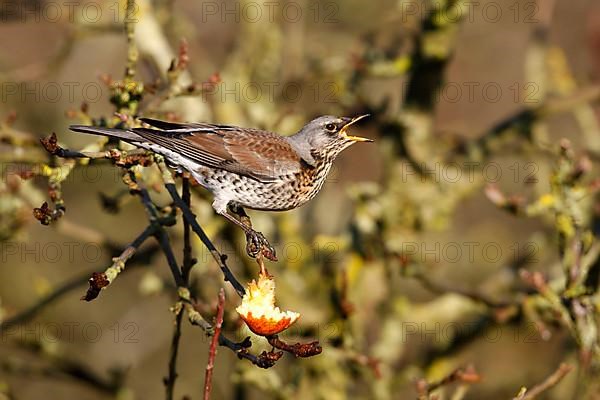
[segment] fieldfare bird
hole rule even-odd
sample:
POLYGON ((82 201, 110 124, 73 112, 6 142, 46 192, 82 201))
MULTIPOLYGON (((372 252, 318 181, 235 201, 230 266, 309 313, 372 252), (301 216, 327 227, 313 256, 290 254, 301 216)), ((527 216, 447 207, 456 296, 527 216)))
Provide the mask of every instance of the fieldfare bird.
POLYGON ((176 123, 147 118, 139 119, 150 127, 123 129, 76 125, 69 127, 73 131, 113 137, 162 155, 174 167, 186 170, 204 187, 214 194, 213 209, 243 229, 247 239, 246 253, 255 258, 260 252, 269 259, 276 260, 275 251, 263 235, 253 229, 244 207, 257 210, 278 211, 290 210, 300 206, 315 197, 322 187, 336 157, 345 149, 357 142, 371 142, 372 140, 347 134, 347 128, 367 115, 352 118, 329 116, 321 116, 311 121, 295 134, 287 137, 263 130, 205 123, 176 123), (229 208, 239 219, 228 213, 229 208))

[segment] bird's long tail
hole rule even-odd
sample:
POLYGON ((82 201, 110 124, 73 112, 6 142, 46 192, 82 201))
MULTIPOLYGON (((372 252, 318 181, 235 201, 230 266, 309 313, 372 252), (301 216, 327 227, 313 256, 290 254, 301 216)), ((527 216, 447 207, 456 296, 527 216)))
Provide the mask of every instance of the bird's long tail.
POLYGON ((132 131, 113 128, 79 125, 72 125, 68 128, 75 132, 85 133, 105 136, 117 138, 130 143, 144 141, 144 139, 132 131))

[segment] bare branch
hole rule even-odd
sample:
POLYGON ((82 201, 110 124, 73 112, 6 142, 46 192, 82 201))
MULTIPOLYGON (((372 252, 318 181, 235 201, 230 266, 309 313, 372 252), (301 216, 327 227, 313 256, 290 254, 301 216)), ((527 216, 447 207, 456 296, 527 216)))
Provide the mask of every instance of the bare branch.
POLYGON ((209 400, 212 387, 212 379, 217 346, 223 323, 224 309, 225 295, 224 290, 221 288, 219 292, 216 318, 214 335, 211 342, 208 361, 205 374, 204 396, 204 400, 209 400))

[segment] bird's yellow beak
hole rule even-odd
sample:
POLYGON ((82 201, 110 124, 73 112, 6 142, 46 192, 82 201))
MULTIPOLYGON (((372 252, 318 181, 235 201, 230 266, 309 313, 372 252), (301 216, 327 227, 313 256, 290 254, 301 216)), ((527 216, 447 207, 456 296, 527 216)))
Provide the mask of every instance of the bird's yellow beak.
POLYGON ((373 140, 372 139, 356 136, 347 135, 346 130, 352 125, 360 120, 369 116, 369 114, 363 114, 365 115, 358 116, 348 120, 350 121, 344 125, 341 130, 340 134, 348 139, 353 141, 356 142, 373 142, 373 140))

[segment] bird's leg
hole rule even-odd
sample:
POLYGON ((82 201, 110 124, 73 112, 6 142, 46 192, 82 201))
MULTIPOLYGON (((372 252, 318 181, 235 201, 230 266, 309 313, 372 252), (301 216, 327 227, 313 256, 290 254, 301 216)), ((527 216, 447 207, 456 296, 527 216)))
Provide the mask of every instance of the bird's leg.
POLYGON ((245 211, 243 207, 242 207, 238 205, 234 204, 230 206, 230 208, 233 213, 239 217, 240 221, 241 222, 248 227, 252 229, 252 223, 250 218, 245 211))
POLYGON ((252 257, 255 258, 261 254, 268 259, 272 261, 277 261, 276 253, 274 249, 262 233, 253 229, 250 218, 242 207, 237 205, 233 205, 229 207, 233 213, 239 216, 239 220, 228 213, 226 209, 222 211, 217 211, 226 218, 237 225, 245 231, 247 243, 246 248, 247 254, 252 257))

